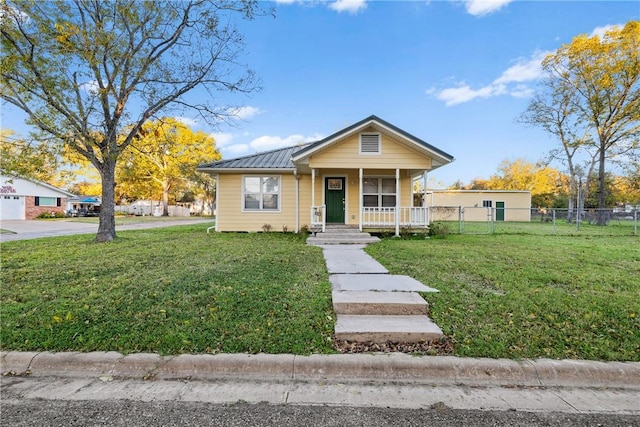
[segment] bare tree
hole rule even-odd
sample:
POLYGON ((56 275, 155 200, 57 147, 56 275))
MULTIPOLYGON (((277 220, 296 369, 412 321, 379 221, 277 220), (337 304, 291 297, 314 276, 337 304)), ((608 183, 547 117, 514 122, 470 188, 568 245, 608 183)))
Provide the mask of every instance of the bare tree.
POLYGON ((244 48, 242 35, 234 25, 235 18, 252 19, 259 10, 256 0, 176 0, 172 1, 106 0, 52 0, 40 2, 25 0, 4 0, 0 6, 0 20, 2 41, 0 74, 1 78, 0 98, 27 113, 29 122, 57 145, 66 145, 91 162, 99 171, 102 181, 102 207, 96 241, 109 241, 116 237, 114 211, 115 168, 121 153, 138 137, 144 123, 151 118, 195 110, 204 121, 213 125, 229 119, 235 110, 219 103, 223 93, 249 93, 258 89, 254 73, 239 62, 244 48), (198 98, 187 99, 197 90, 198 98))
POLYGON ((561 146, 550 151, 546 162, 557 160, 566 165, 569 175, 568 220, 571 220, 577 190, 576 181, 580 181, 585 166, 588 170, 592 170, 597 159, 598 150, 593 148, 593 142, 588 124, 583 121, 576 106, 573 91, 567 89, 560 80, 548 77, 542 81, 541 89, 530 102, 528 108, 520 117, 521 122, 539 127, 557 138, 561 146), (585 162, 582 166, 581 159, 585 162))

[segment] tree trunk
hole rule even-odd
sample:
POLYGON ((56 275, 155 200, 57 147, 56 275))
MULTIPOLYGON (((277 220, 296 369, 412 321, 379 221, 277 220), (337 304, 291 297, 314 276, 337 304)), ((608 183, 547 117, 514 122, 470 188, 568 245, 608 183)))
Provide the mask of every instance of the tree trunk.
POLYGON ((162 187, 163 195, 162 193, 163 201, 163 212, 162 216, 169 216, 168 206, 169 204, 169 187, 168 183, 164 182, 163 181, 162 187))
POLYGON ((601 143, 599 155, 598 176, 598 198, 597 221, 597 225, 607 225, 607 212, 605 212, 606 204, 606 194, 605 171, 605 152, 604 148, 601 143))
POLYGON ((569 191, 568 203, 567 220, 568 222, 572 222, 574 206, 574 196, 576 192, 575 177, 572 173, 570 176, 569 191))
POLYGON ((95 240, 98 242, 105 242, 110 241, 116 238, 115 221, 115 162, 105 162, 100 170, 102 182, 102 196, 101 207, 99 217, 99 225, 97 234, 95 240))

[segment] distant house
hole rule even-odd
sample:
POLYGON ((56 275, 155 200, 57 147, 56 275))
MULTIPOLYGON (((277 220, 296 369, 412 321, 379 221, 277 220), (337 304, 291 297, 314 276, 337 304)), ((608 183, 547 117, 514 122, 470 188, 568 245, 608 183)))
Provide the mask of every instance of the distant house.
POLYGON ((489 220, 500 221, 531 221, 531 192, 516 190, 428 190, 426 198, 427 206, 431 207, 431 219, 435 221, 440 220, 454 220, 463 219, 467 221, 485 221, 489 220), (454 211, 446 208, 456 208, 454 218, 452 218, 454 211), (458 219, 458 211, 463 217, 458 219))
POLYGON ((0 219, 5 220, 15 220, 34 219, 43 213, 59 213, 64 214, 67 209, 67 200, 75 196, 71 193, 57 188, 48 184, 39 181, 2 175, 0 178, 0 219))
POLYGON ((400 227, 427 227, 429 223, 428 205, 425 200, 414 203, 413 184, 416 179, 427 182, 427 172, 451 163, 455 159, 449 154, 413 135, 375 116, 371 116, 317 142, 201 165, 197 170, 217 176, 217 212, 216 231, 260 231, 264 229, 298 231, 304 226, 317 230, 329 224, 348 224, 363 230, 387 229, 399 232, 400 227))
POLYGON ((101 206, 101 198, 97 196, 77 196, 69 199, 70 211, 72 215, 81 216, 95 216, 99 215, 100 210, 101 206))

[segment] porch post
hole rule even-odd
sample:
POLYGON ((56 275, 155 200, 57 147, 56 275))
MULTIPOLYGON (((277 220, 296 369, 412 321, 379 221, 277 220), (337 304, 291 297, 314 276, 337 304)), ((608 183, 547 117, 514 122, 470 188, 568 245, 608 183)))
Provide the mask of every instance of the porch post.
POLYGON ((400 172, 399 168, 396 168, 396 202, 395 225, 395 236, 399 238, 399 231, 400 209, 400 172))
MULTIPOLYGON (((423 173, 423 186, 424 188, 423 199, 422 208, 427 207, 427 173, 426 169, 423 173)), ((427 221, 427 225, 432 221, 429 221, 429 217, 431 213, 427 210, 428 214, 426 219, 427 221)))
POLYGON ((363 228, 362 224, 363 220, 363 194, 362 196, 363 188, 363 168, 359 168, 359 195, 358 193, 359 201, 359 229, 361 232, 363 228))
POLYGON ((312 168, 311 171, 312 172, 311 175, 311 201, 312 207, 315 207, 315 168, 312 168))

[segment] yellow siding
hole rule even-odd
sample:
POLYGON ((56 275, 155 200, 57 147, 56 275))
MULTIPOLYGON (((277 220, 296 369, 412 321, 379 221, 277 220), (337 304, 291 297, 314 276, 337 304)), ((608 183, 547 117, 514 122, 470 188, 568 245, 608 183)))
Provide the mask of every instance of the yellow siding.
MULTIPOLYGON (((324 180, 328 177, 346 177, 346 223, 355 225, 359 224, 359 210, 360 206, 359 187, 359 169, 321 169, 316 171, 315 184, 315 205, 318 206, 324 204, 324 180)), ((304 175, 301 179, 300 184, 301 206, 306 206, 306 208, 301 207, 301 224, 307 224, 310 222, 311 190, 311 175, 304 175), (307 198, 304 202, 302 196, 307 198)), ((412 180, 406 171, 400 171, 400 206, 405 207, 410 207, 412 198, 412 180)), ((391 177, 395 178, 395 170, 371 169, 363 169, 363 177, 391 177)))
MULTIPOLYGON (((289 231, 296 231, 296 207, 295 192, 296 178, 291 174, 273 174, 281 177, 280 212, 256 211, 246 212, 242 210, 242 180, 244 176, 262 176, 268 174, 219 174, 219 193, 217 201, 218 225, 218 231, 247 231, 252 232, 263 231, 263 224, 270 224, 273 231, 282 231, 285 225, 289 231)), ((355 225, 359 224, 359 209, 360 205, 359 186, 359 169, 322 169, 316 171, 315 184, 315 206, 324 204, 324 178, 329 177, 346 177, 346 223, 355 225)), ((312 203, 311 186, 312 180, 311 175, 299 175, 299 182, 298 228, 311 225, 311 209, 312 203)), ((400 206, 410 208, 412 196, 412 180, 406 171, 400 171, 400 206)), ((364 169, 363 176, 384 176, 395 177, 395 170, 391 171, 387 169, 364 169)))
POLYGON ((292 232, 295 228, 295 177, 291 173, 287 174, 273 174, 281 177, 280 201, 281 212, 255 211, 246 212, 242 210, 242 176, 262 176, 267 174, 219 174, 219 193, 217 201, 218 225, 218 231, 263 231, 263 224, 270 224, 273 231, 282 231, 284 225, 292 232))
MULTIPOLYGON (((334 168, 338 169, 365 168, 393 169, 397 168, 408 169, 431 169, 431 162, 430 158, 394 140, 387 135, 381 133, 381 154, 359 154, 359 135, 357 134, 334 144, 326 150, 313 155, 309 159, 309 168, 334 168)), ((374 128, 368 131, 375 132, 374 128)))

